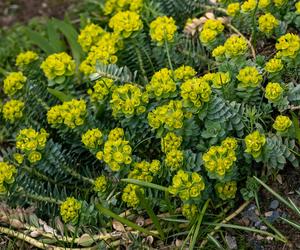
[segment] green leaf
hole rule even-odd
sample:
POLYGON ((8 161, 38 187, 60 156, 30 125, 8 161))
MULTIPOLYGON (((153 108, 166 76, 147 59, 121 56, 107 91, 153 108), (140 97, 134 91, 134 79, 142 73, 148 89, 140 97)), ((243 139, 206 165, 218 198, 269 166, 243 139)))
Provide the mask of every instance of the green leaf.
POLYGON ((299 145, 300 143, 300 129, 298 117, 295 113, 291 111, 292 112, 290 112, 292 116, 292 120, 295 130, 295 137, 297 138, 299 145))
POLYGON ((48 40, 39 34, 39 33, 29 29, 26 29, 26 32, 28 36, 32 43, 36 45, 47 54, 52 54, 56 52, 55 48, 51 45, 48 40))
POLYGON ((47 22, 47 34, 49 42, 51 45, 56 51, 57 52, 61 52, 65 50, 65 45, 63 41, 60 36, 60 33, 58 32, 54 22, 52 21, 54 20, 51 20, 47 22))
POLYGON ((151 188, 166 192, 168 192, 168 188, 163 186, 147 182, 134 179, 121 179, 121 181, 133 184, 140 186, 148 187, 151 188))
POLYGON ((104 207, 99 204, 96 204, 97 209, 103 214, 107 216, 111 217, 124 224, 136 230, 141 232, 142 233, 146 233, 144 234, 155 236, 153 237, 158 237, 158 235, 146 229, 141 227, 134 223, 116 214, 108 209, 104 207))
POLYGON ((137 191, 137 194, 140 200, 140 203, 142 207, 146 210, 149 216, 153 222, 155 226, 161 237, 161 239, 163 239, 165 238, 164 233, 160 225, 158 218, 155 214, 153 210, 150 205, 149 200, 145 198, 143 194, 139 191, 137 191))
POLYGON ((74 98, 70 95, 68 95, 64 93, 61 91, 55 89, 49 88, 47 88, 48 92, 52 95, 59 99, 62 102, 70 101, 74 98))
POLYGON ((53 19, 53 21, 58 29, 61 31, 66 38, 70 46, 72 53, 74 59, 77 65, 79 65, 81 61, 82 51, 82 50, 78 42, 77 41, 78 34, 75 28, 70 24, 65 21, 57 20, 58 19, 53 19))

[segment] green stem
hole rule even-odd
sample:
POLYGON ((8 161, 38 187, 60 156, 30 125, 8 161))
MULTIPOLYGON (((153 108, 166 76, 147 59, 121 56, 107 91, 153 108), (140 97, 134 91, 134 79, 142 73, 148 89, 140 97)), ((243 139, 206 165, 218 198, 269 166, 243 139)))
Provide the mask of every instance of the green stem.
POLYGON ((255 7, 255 8, 252 14, 252 35, 251 35, 254 46, 256 45, 256 35, 257 31, 256 18, 256 14, 258 7, 258 0, 255 7))
POLYGON ((29 173, 36 176, 41 179, 45 181, 49 182, 53 184, 57 184, 54 180, 43 174, 38 171, 34 168, 31 168, 27 166, 23 166, 22 168, 29 173))
POLYGON ((69 174, 77 179, 78 179, 90 184, 94 184, 94 180, 87 177, 83 176, 68 166, 64 165, 66 166, 63 166, 63 167, 69 174))
POLYGON ((58 205, 64 202, 61 202, 63 201, 57 199, 45 196, 34 194, 29 193, 25 191, 21 186, 19 190, 22 194, 23 192, 23 196, 24 196, 37 201, 49 203, 58 204, 58 205))
POLYGON ((173 68, 171 60, 169 50, 168 43, 165 37, 164 41, 165 39, 165 44, 167 56, 168 60, 169 66, 173 73, 173 68))
POLYGON ((134 179, 121 179, 121 181, 140 186, 147 187, 155 189, 166 192, 168 192, 168 188, 163 186, 151 183, 138 180, 134 179))

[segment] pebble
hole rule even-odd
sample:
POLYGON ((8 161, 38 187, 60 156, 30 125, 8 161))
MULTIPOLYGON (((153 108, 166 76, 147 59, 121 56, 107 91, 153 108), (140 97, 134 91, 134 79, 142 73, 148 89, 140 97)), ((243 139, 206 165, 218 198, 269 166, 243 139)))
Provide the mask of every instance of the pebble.
POLYGON ((273 211, 269 211, 264 213, 265 217, 271 217, 273 213, 273 211))
POLYGON ((280 213, 277 211, 272 211, 271 215, 270 216, 266 216, 268 221, 270 222, 274 222, 276 220, 280 217, 280 213))
POLYGON ((279 201, 277 200, 273 200, 270 204, 269 208, 273 210, 276 210, 279 206, 279 201))
POLYGON ((228 235, 226 235, 225 238, 226 241, 229 248, 229 249, 234 250, 232 249, 237 249, 237 245, 236 238, 232 236, 228 235))

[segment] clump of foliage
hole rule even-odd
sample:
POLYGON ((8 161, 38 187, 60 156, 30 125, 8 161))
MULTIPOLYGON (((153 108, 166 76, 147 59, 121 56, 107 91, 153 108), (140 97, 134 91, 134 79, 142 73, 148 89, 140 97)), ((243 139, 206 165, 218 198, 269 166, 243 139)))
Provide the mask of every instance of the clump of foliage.
POLYGON ((172 221, 159 222, 155 214, 165 213, 176 218, 183 216, 192 223, 197 216, 199 227, 206 209, 216 210, 234 202, 244 188, 246 179, 267 168, 267 174, 274 174, 289 164, 299 168, 299 154, 300 132, 298 117, 300 101, 299 75, 300 57, 300 38, 295 30, 299 29, 299 1, 220 1, 216 4, 189 0, 183 1, 130 1, 106 0, 101 7, 101 19, 93 17, 84 20, 81 27, 75 27, 67 21, 49 20, 46 34, 42 35, 32 30, 27 30, 31 42, 40 48, 35 53, 35 47, 18 55, 14 66, 3 80, 3 103, 0 114, 3 163, 0 167, 1 193, 6 202, 12 206, 36 205, 41 216, 46 219, 58 214, 66 224, 77 228, 73 233, 75 238, 88 227, 109 227, 112 217, 144 233, 152 233, 117 216, 130 208, 132 214, 143 214, 147 212, 158 232, 153 235, 164 239, 164 233, 178 233, 181 229, 172 226, 172 221), (275 53, 264 53, 267 46, 275 53))

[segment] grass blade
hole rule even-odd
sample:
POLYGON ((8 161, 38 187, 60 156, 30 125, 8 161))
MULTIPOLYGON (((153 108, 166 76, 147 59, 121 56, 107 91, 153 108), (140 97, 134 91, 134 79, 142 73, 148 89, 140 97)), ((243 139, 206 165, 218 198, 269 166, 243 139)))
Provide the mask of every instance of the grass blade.
POLYGON ((290 225, 294 227, 298 230, 300 230, 300 224, 299 224, 295 222, 282 217, 279 218, 281 219, 290 225))
POLYGON ((225 250, 222 246, 218 240, 217 240, 212 236, 208 234, 208 236, 207 236, 209 240, 213 243, 214 243, 217 248, 218 249, 225 250))
POLYGON ((158 235, 146 229, 141 227, 134 223, 128 220, 123 217, 121 217, 108 209, 104 207, 99 204, 96 204, 97 209, 103 214, 107 216, 111 217, 124 224, 140 232, 149 235, 153 235, 151 236, 157 237, 158 235))
POLYGON ((121 181, 128 183, 135 184, 139 186, 140 186, 156 189, 161 191, 168 192, 168 188, 163 186, 147 182, 134 179, 121 179, 121 181))
POLYGON ((37 32, 34 31, 30 29, 27 29, 26 32, 28 36, 31 41, 31 43, 36 45, 47 54, 52 54, 56 52, 54 47, 50 44, 48 40, 42 36, 37 32))
POLYGON ((61 91, 55 89, 49 88, 47 88, 47 91, 52 95, 59 99, 61 102, 70 101, 74 98, 70 95, 68 95, 64 93, 61 91))
POLYGON ((155 226, 161 237, 161 239, 165 239, 164 233, 160 225, 158 218, 155 214, 149 203, 149 200, 145 198, 143 194, 139 191, 137 191, 137 194, 140 200, 140 203, 142 207, 146 210, 149 216, 153 222, 155 226))
POLYGON ((58 32, 54 23, 53 20, 49 20, 47 23, 47 33, 49 41, 49 42, 53 48, 54 48, 56 52, 61 52, 65 50, 66 48, 64 43, 62 39, 60 39, 60 33, 58 32))

